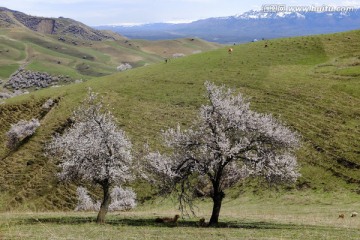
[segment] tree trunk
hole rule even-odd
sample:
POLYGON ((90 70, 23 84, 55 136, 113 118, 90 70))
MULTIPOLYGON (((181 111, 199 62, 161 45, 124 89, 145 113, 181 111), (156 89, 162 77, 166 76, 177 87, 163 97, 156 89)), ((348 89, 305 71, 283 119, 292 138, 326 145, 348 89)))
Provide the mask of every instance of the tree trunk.
POLYGON ((209 222, 209 226, 213 226, 218 224, 218 221, 221 208, 223 197, 224 199, 225 195, 223 191, 218 191, 220 192, 215 191, 213 197, 212 196, 213 202, 213 206, 212 215, 209 222))
POLYGON ((110 205, 111 198, 110 193, 110 185, 107 180, 102 185, 101 183, 103 190, 103 200, 101 204, 101 205, 97 218, 96 222, 99 224, 101 224, 105 222, 105 215, 107 214, 109 205, 110 205))

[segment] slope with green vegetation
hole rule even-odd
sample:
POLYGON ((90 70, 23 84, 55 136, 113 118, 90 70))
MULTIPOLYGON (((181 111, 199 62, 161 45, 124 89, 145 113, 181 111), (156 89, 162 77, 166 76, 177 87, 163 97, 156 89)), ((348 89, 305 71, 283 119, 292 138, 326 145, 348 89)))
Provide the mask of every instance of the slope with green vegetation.
POLYGON ((165 44, 162 42, 154 42, 135 40, 128 40, 124 39, 120 40, 92 41, 83 41, 76 45, 70 42, 57 41, 56 37, 47 36, 43 36, 25 29, 20 29, 2 29, 0 32, 0 67, 0 79, 6 79, 21 66, 34 71, 45 71, 54 75, 68 75, 74 79, 82 79, 87 80, 92 78, 111 74, 117 72, 117 67, 123 63, 128 63, 135 67, 139 67, 158 62, 162 62, 167 57, 172 57, 172 54, 179 52, 184 54, 189 55, 196 51, 205 51, 217 48, 218 45, 205 42, 199 39, 193 41, 188 39, 172 40, 165 44), (189 44, 190 40, 192 45, 189 44))
POLYGON ((72 19, 62 18, 46 18, 30 16, 23 13, 0 7, 0 79, 4 82, 20 67, 33 71, 46 72, 55 76, 60 75, 68 76, 72 80, 80 79, 86 80, 115 73, 119 65, 127 63, 133 67, 140 67, 164 61, 164 58, 172 58, 173 54, 178 53, 189 55, 218 48, 219 44, 211 43, 198 39, 184 39, 154 42, 138 40, 131 40, 109 31, 98 31, 72 19))
MULTIPOLYGON (((159 130, 178 124, 185 127, 196 117, 197 109, 205 102, 203 82, 207 80, 234 88, 249 98, 253 109, 262 112, 271 113, 302 135, 303 146, 298 154, 302 177, 298 181, 295 187, 289 189, 300 196, 311 194, 318 194, 326 196, 342 196, 352 202, 360 192, 359 186, 360 180, 360 86, 360 30, 345 33, 264 41, 234 46, 231 55, 225 48, 172 60, 167 63, 161 63, 91 80, 80 84, 42 90, 8 100, 0 107, 1 117, 0 140, 1 144, 0 181, 2 209, 73 209, 76 200, 74 185, 59 184, 55 177, 56 165, 43 155, 43 147, 55 132, 61 132, 69 123, 68 119, 74 109, 79 106, 89 87, 104 96, 104 100, 118 120, 119 124, 128 134, 138 151, 148 141, 153 148, 159 146, 159 130), (5 134, 14 123, 21 119, 29 120, 34 117, 41 118, 41 126, 33 137, 11 152, 5 149, 5 134), (41 106, 48 98, 59 98, 58 104, 46 114, 41 114, 41 106)), ((237 197, 240 193, 249 194, 251 187, 238 186, 229 192, 230 196, 237 197)), ((140 200, 151 195, 151 188, 142 188, 134 184, 140 200)))

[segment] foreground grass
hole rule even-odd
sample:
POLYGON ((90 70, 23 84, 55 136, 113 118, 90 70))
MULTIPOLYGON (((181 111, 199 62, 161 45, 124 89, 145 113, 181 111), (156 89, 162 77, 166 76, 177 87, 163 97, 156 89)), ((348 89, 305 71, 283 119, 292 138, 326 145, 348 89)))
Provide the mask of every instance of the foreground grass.
MULTIPOLYGON (((215 228, 207 228, 199 227, 197 222, 200 217, 205 217, 208 221, 211 203, 200 203, 201 208, 197 213, 198 217, 186 218, 180 220, 177 226, 172 224, 166 225, 155 223, 154 219, 158 216, 169 216, 177 213, 176 208, 167 202, 158 202, 145 206, 141 206, 131 212, 108 213, 106 225, 97 225, 95 221, 96 213, 62 212, 51 212, 41 213, 29 212, 23 213, 9 212, 0 214, 1 222, 0 239, 203 239, 331 239, 359 239, 360 233, 360 218, 350 218, 350 212, 360 207, 359 202, 324 203, 326 202, 293 204, 291 199, 286 200, 283 196, 281 199, 270 199, 270 201, 249 199, 238 199, 225 201, 219 226, 215 228), (345 213, 345 219, 338 219, 339 213, 345 213)), ((310 202, 315 199, 311 198, 310 202)))

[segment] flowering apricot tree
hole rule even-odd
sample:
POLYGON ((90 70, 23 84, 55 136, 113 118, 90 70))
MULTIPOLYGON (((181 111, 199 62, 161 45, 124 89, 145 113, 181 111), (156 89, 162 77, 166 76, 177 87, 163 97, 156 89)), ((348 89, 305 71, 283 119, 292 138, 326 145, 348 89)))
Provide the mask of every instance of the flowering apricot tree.
POLYGON ((178 191, 181 208, 192 201, 193 197, 190 193, 200 183, 210 185, 213 204, 212 216, 208 224, 213 225, 218 223, 219 215, 223 198, 225 197, 224 190, 241 180, 249 176, 263 176, 271 183, 294 182, 299 175, 296 158, 293 153, 299 146, 299 136, 268 114, 260 114, 250 109, 250 103, 243 98, 241 94, 235 95, 232 90, 206 82, 205 84, 209 104, 201 107, 197 121, 188 130, 181 130, 179 126, 175 129, 169 129, 163 132, 164 143, 168 149, 167 154, 162 154, 158 152, 151 152, 147 154, 147 168, 154 175, 151 175, 169 189, 178 191))
POLYGON ((100 185, 103 191, 103 198, 97 218, 97 223, 103 223, 111 201, 111 195, 110 191, 115 185, 125 183, 132 178, 131 170, 132 158, 131 152, 132 146, 124 131, 119 130, 112 114, 103 110, 102 103, 98 101, 95 93, 89 92, 89 96, 73 115, 74 124, 61 135, 56 135, 47 147, 48 154, 60 161, 59 167, 60 169, 59 178, 64 181, 80 180, 89 182, 100 185))

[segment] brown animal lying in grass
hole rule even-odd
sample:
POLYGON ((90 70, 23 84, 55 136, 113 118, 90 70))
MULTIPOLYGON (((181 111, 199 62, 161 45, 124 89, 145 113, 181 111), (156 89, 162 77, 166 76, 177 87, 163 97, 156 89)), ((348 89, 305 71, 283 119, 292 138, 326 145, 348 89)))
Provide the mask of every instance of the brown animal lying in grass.
POLYGON ((156 217, 155 222, 160 223, 177 223, 177 219, 178 220, 180 216, 179 215, 175 215, 174 218, 170 218, 166 217, 162 218, 157 218, 156 217))
POLYGON ((205 222, 205 218, 201 218, 198 223, 198 226, 201 227, 207 227, 208 225, 209 224, 205 222))
POLYGON ((343 214, 339 214, 339 217, 338 218, 344 219, 345 215, 343 214))

